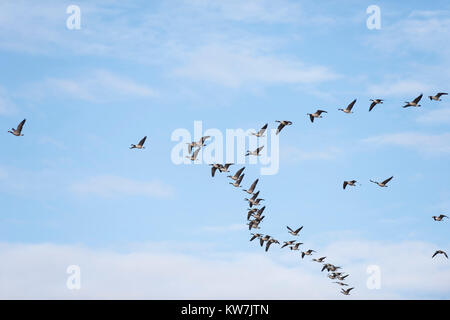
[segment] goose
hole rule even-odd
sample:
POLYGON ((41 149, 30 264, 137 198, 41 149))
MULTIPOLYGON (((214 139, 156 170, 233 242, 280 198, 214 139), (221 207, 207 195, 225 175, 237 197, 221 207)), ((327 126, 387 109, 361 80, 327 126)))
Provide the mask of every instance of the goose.
POLYGON ((321 110, 320 109, 318 110, 314 113, 313 114, 307 113, 307 114, 309 117, 311 122, 314 122, 314 118, 322 118, 321 114, 323 113, 327 113, 327 111, 321 110))
POLYGON ((253 229, 252 228, 256 229, 260 229, 259 225, 260 221, 252 220, 248 222, 247 225, 249 226, 249 230, 253 229))
POLYGON ((329 274, 328 277, 329 278, 333 280, 337 278, 338 275, 337 275, 333 273, 331 274, 329 274))
POLYGON ((412 102, 406 102, 405 101, 406 105, 402 107, 404 108, 411 107, 419 107, 422 105, 418 104, 421 99, 423 95, 424 94, 420 94, 419 96, 415 98, 412 102))
POLYGON ((254 193, 252 197, 249 199, 246 198, 243 200, 247 201, 252 200, 256 200, 256 199, 258 196, 260 192, 259 190, 258 192, 254 193))
POLYGON ((428 96, 430 100, 441 101, 440 97, 443 95, 448 95, 448 93, 440 92, 438 93, 434 96, 428 96))
POLYGON ((369 112, 378 104, 383 104, 383 101, 385 100, 381 99, 373 99, 369 100, 372 101, 372 102, 369 108, 369 112))
POLYGON ((442 214, 438 216, 433 216, 432 218, 436 221, 442 221, 444 217, 448 218, 449 217, 443 214, 442 214))
POLYGON ((296 236, 297 236, 300 231, 302 230, 303 226, 300 227, 296 230, 295 231, 293 230, 288 226, 287 227, 288 231, 291 235, 296 236))
POLYGON ((243 167, 237 171, 233 176, 226 176, 228 177, 235 181, 237 181, 240 177, 241 174, 245 168, 246 167, 243 167))
POLYGON ((441 254, 443 254, 448 260, 448 255, 446 254, 447 253, 441 250, 437 250, 433 255, 432 257, 433 259, 436 255, 441 254))
POLYGON ((280 123, 276 131, 276 135, 278 135, 280 132, 285 126, 292 125, 292 122, 290 121, 285 120, 281 121, 277 120, 274 122, 280 123))
POLYGON ((325 263, 323 266, 322 271, 321 269, 322 273, 325 269, 329 272, 334 272, 339 269, 340 269, 342 268, 338 266, 334 266, 334 265, 329 263, 325 263))
POLYGON ((265 206, 260 209, 259 210, 255 208, 256 209, 249 209, 249 213, 248 214, 247 219, 248 221, 251 215, 253 218, 257 218, 261 217, 261 216, 264 211, 266 207, 265 206), (256 211, 256 215, 255 213, 256 211))
POLYGON ((274 243, 279 244, 279 241, 275 239, 271 238, 273 239, 269 239, 266 243, 265 251, 267 252, 269 249, 270 245, 274 243))
POLYGON ((312 259, 312 261, 315 261, 321 263, 326 259, 325 255, 324 257, 321 257, 317 259, 312 259))
POLYGON ((302 259, 303 259, 305 255, 310 255, 314 252, 316 252, 314 250, 310 249, 305 252, 302 252, 302 259))
POLYGON ((8 132, 16 136, 25 136, 21 133, 23 128, 23 127, 26 121, 26 119, 23 120, 18 124, 17 129, 13 128, 10 130, 8 130, 8 132))
POLYGON ((269 235, 264 235, 266 236, 262 237, 259 238, 260 242, 260 246, 262 247, 265 241, 267 241, 272 237, 269 235))
POLYGON ((250 134, 255 136, 258 137, 264 137, 264 134, 268 126, 268 123, 267 123, 256 133, 250 133, 250 134))
POLYGON ((261 201, 265 201, 265 199, 257 198, 256 200, 252 200, 248 201, 250 202, 250 207, 255 206, 259 206, 261 201))
POLYGON ((141 139, 137 145, 133 144, 131 144, 130 149, 135 149, 133 148, 140 149, 145 149, 144 144, 146 140, 147 136, 145 136, 145 137, 141 139))
POLYGON ((252 208, 254 209, 248 209, 248 211, 247 220, 251 219, 249 218, 255 215, 252 215, 259 210, 256 208, 252 208))
POLYGON ((210 164, 211 167, 212 165, 211 170, 211 174, 213 178, 215 175, 216 170, 219 169, 219 171, 222 166, 221 164, 210 164))
POLYGON ((285 248, 284 247, 293 245, 296 241, 297 240, 292 240, 288 241, 284 241, 282 246, 281 247, 281 248, 285 248))
POLYGON ((337 110, 342 111, 345 113, 349 114, 350 113, 354 113, 351 111, 357 100, 358 99, 354 99, 346 108, 347 109, 343 109, 341 108, 337 110))
POLYGON ((387 179, 382 182, 381 183, 376 181, 370 180, 370 182, 374 183, 381 187, 387 187, 387 183, 394 177, 392 175, 391 177, 387 179))
POLYGON ((256 179, 252 184, 248 190, 242 190, 248 193, 249 194, 255 194, 253 193, 256 186, 259 180, 260 179, 256 179))
POLYGON ((345 289, 341 289, 341 293, 345 295, 350 295, 350 291, 354 289, 354 287, 344 290, 345 289))
POLYGON ((356 180, 352 180, 348 181, 344 181, 343 185, 343 189, 345 189, 347 185, 351 186, 355 186, 357 182, 356 180))
POLYGON ((201 150, 200 146, 199 148, 197 148, 191 156, 185 156, 185 158, 187 158, 191 160, 191 161, 195 161, 200 150, 201 150))
POLYGON ((188 149, 189 153, 191 153, 194 147, 200 147, 198 148, 205 146, 205 141, 211 136, 202 136, 198 142, 185 143, 188 144, 188 149))
POLYGON ((298 242, 295 244, 296 245, 290 246, 291 251, 292 250, 299 250, 299 246, 303 244, 304 243, 298 242))
POLYGON ((240 187, 240 183, 241 183, 243 178, 245 175, 246 174, 242 174, 238 179, 238 180, 233 183, 230 182, 229 184, 233 185, 235 187, 240 187))
POLYGON ((246 154, 244 155, 247 156, 251 155, 260 156, 260 154, 261 150, 265 147, 264 146, 260 146, 262 147, 258 147, 255 151, 252 151, 252 152, 248 150, 246 154))
POLYGON ((337 278, 338 280, 342 281, 346 280, 344 279, 346 278, 350 275, 346 274, 348 275, 338 275, 337 278))
POLYGON ((229 172, 229 170, 228 170, 230 166, 234 164, 235 163, 226 163, 226 164, 221 166, 218 168, 220 172, 229 172))
POLYGON ((262 237, 262 235, 258 233, 253 234, 252 232, 252 238, 248 241, 252 241, 257 238, 260 239, 258 238, 262 237))
POLYGON ((348 286, 348 284, 342 282, 336 281, 338 282, 333 282, 339 284, 341 286, 348 286))

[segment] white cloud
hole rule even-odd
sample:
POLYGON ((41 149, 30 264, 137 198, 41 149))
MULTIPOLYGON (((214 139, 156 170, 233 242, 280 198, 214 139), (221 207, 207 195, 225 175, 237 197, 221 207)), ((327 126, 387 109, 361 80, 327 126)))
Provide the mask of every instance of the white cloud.
POLYGON ((147 97, 155 97, 156 91, 144 84, 140 84, 126 77, 120 76, 104 70, 96 70, 85 75, 73 78, 46 78, 41 82, 30 85, 27 89, 27 94, 33 97, 42 98, 49 96, 54 96, 59 94, 77 99, 96 102, 106 102, 119 99, 123 99, 147 97))
POLYGON ((397 133, 381 135, 367 138, 362 141, 366 143, 374 145, 385 145, 400 146, 417 150, 417 151, 429 154, 435 154, 450 153, 450 133, 436 134, 424 134, 412 132, 406 132, 402 133, 397 133))
MULTIPOLYGON (((326 272, 320 272, 321 266, 309 259, 300 260, 297 253, 285 250, 274 250, 267 253, 249 253, 242 252, 226 253, 215 250, 209 254, 178 252, 168 247, 163 252, 156 242, 143 248, 124 253, 107 250, 49 244, 0 244, 0 273, 3 277, 0 289, 0 298, 5 299, 156 299, 383 299, 416 299, 433 297, 444 298, 449 296, 450 271, 447 260, 442 257, 430 258, 437 247, 429 243, 412 241, 397 243, 362 241, 338 241, 321 252, 332 263, 343 266, 344 271, 350 273, 347 282, 356 288, 348 298, 339 293, 339 288, 326 277, 326 272), (81 269, 81 291, 66 289, 67 274, 66 270, 69 265, 78 265, 81 269), (381 290, 367 290, 366 283, 369 276, 365 271, 370 264, 379 265, 381 272, 381 290)), ((171 243, 174 248, 179 244, 171 243)))
POLYGON ((138 181, 122 177, 114 176, 99 176, 90 178, 84 181, 73 184, 70 188, 73 192, 80 194, 97 195, 97 196, 108 197, 128 196, 130 195, 163 198, 171 197, 174 192, 172 187, 158 180, 146 181, 138 181))
POLYGON ((371 95, 383 97, 386 96, 400 96, 411 95, 411 97, 406 97, 404 98, 412 100, 421 93, 429 91, 433 88, 429 83, 413 80, 388 80, 380 84, 369 85, 368 90, 371 95))

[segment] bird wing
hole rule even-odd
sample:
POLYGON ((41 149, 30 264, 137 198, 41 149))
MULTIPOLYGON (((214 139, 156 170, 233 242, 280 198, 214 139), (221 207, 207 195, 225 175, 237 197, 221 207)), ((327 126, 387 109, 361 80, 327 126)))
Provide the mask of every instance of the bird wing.
POLYGON ((321 110, 320 109, 315 112, 319 115, 322 113, 327 113, 327 111, 321 110))
POLYGON ((290 232, 294 232, 288 225, 287 228, 290 232))
POLYGON ((264 147, 265 146, 263 146, 259 147, 255 150, 258 154, 264 147))
POLYGON ((242 174, 237 181, 238 186, 240 184, 242 180, 245 175, 246 174, 242 174))
POLYGON ((21 132, 24 125, 26 121, 26 119, 25 119, 21 121, 17 127, 17 131, 19 131, 19 134, 21 132))
POLYGON ((344 181, 343 185, 343 189, 345 189, 348 183, 347 181, 344 181))
POLYGON ((296 233, 300 232, 302 230, 303 226, 299 227, 295 232, 296 233))
POLYGON ((420 95, 413 100, 413 103, 418 103, 421 99, 423 95, 422 93, 421 95, 420 95))
POLYGON ((138 144, 138 145, 143 146, 146 140, 147 136, 146 136, 140 140, 138 144))
POLYGON ((214 166, 211 168, 211 173, 213 178, 214 177, 215 173, 217 169, 218 168, 214 166))
POLYGON ((387 184, 393 177, 392 175, 391 177, 383 181, 382 184, 387 184))
POLYGON ((434 258, 439 252, 440 251, 436 251, 433 255, 432 258, 434 258))
POLYGON ((268 126, 268 123, 267 123, 259 130, 258 135, 262 135, 266 130, 268 126))
POLYGON ((267 206, 263 206, 262 208, 258 210, 258 213, 259 215, 262 214, 266 207, 267 206))
POLYGON ((314 118, 310 113, 309 118, 310 116, 310 121, 313 122, 314 122, 314 118))
MULTIPOLYGON (((254 192, 253 191, 255 188, 259 180, 260 179, 256 179, 252 184, 248 191, 250 192, 254 192)), ((259 194, 259 190, 258 193, 256 194, 259 194)))
POLYGON ((236 177, 240 177, 241 174, 245 168, 246 167, 243 167, 237 171, 234 176, 234 177, 238 178, 236 177))
POLYGON ((210 136, 204 136, 200 139, 199 143, 200 141, 201 145, 203 145, 206 139, 210 138, 210 136))
POLYGON ((440 92, 436 94, 437 99, 438 98, 443 95, 448 95, 448 93, 447 93, 440 92))
POLYGON ((200 147, 196 149, 193 154, 193 158, 191 159, 195 160, 196 159, 199 152, 201 148, 200 147))
POLYGON ((369 112, 372 110, 377 103, 375 102, 376 101, 372 102, 369 108, 369 112))
POLYGON ((284 128, 285 124, 284 123, 280 123, 277 129, 276 134, 277 134, 284 128))
POLYGON ((354 99, 347 107, 346 109, 349 111, 351 111, 351 110, 356 102, 357 100, 358 99, 354 99))

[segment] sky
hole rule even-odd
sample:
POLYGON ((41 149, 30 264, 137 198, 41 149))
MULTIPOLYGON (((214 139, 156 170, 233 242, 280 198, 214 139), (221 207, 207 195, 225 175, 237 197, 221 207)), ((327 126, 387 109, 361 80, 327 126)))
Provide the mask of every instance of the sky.
POLYGON ((39 7, 30 1, 1 1, 0 8, 0 125, 4 131, 0 139, 0 299, 450 299, 450 264, 443 256, 430 258, 437 249, 450 252, 450 221, 434 222, 431 216, 450 213, 450 98, 444 95, 441 101, 430 101, 427 96, 450 90, 450 7, 449 2, 401 1, 300 1, 238 0, 112 1, 41 1, 39 7), (253 240, 246 224, 246 193, 229 185, 224 172, 212 177, 207 162, 175 164, 171 155, 178 142, 171 137, 179 129, 194 133, 195 120, 201 122, 203 130, 216 129, 225 134, 227 129, 257 130, 267 122, 270 130, 277 127, 276 119, 294 122, 279 134, 279 168, 274 175, 261 175, 261 162, 231 165, 231 173, 245 165, 244 188, 256 179, 267 209, 259 233, 269 234, 281 241, 292 240, 285 227, 304 227, 299 236, 303 249, 316 249, 316 254, 301 260, 300 254, 273 245, 267 253, 253 240), (312 258, 323 256, 349 273, 348 283, 356 289, 344 297, 312 258), (368 29, 366 9, 373 4, 380 8, 380 29, 368 29), (81 286, 78 290, 67 287, 67 267, 79 265, 81 286), (80 8, 80 28, 67 28, 70 4, 80 8), (24 137, 15 137, 7 132, 25 118, 24 137), (306 115, 320 108, 329 112, 312 124, 306 115), (423 92, 420 108, 401 108, 423 92), (380 181, 394 175, 388 188, 379 188, 368 179, 380 181), (378 270, 379 287, 370 287, 372 265, 378 270), (144 136, 148 136, 144 150, 128 149, 144 136), (352 115, 336 110, 345 106, 357 98, 352 115), (362 184, 342 190, 342 181, 356 179, 362 184), (371 98, 386 100, 368 113, 371 98))

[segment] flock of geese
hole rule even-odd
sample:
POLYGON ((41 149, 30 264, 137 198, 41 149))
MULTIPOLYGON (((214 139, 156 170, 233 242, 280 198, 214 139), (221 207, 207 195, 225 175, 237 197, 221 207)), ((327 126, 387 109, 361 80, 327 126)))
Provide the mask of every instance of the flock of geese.
MULTIPOLYGON (((232 175, 226 176, 233 181, 228 183, 236 188, 240 188, 250 196, 244 199, 248 204, 246 217, 249 232, 253 229, 257 230, 261 229, 260 225, 265 217, 263 214, 267 206, 260 207, 261 202, 266 200, 259 197, 261 191, 255 191, 259 181, 259 178, 255 180, 247 190, 241 187, 242 182, 245 175, 245 166, 238 170, 232 175)), ((258 238, 260 247, 264 247, 266 253, 272 245, 280 245, 282 249, 288 247, 292 252, 299 251, 302 259, 317 253, 314 249, 309 249, 302 251, 300 248, 304 243, 297 240, 303 226, 294 229, 286 225, 288 234, 296 239, 284 240, 282 246, 278 240, 268 234, 260 233, 251 233, 250 242, 258 238)), ((343 281, 350 275, 344 273, 341 267, 325 261, 328 257, 322 256, 323 257, 313 258, 311 261, 322 264, 321 271, 327 270, 329 279, 338 281, 333 281, 340 286, 342 295, 350 295, 350 291, 355 287, 344 288, 350 286, 343 281)), ((200 140, 187 143, 189 156, 185 156, 192 161, 195 161, 201 149, 207 145, 205 143, 211 136, 203 136, 200 140)), ((214 177, 217 171, 228 174, 233 163, 219 164, 210 164, 212 177, 214 177)), ((27 119, 23 119, 16 128, 7 131, 15 136, 25 136, 21 133, 27 119)), ((407 101, 403 108, 414 107, 422 107, 419 103, 424 94, 421 94, 412 101, 407 101)), ((277 136, 284 127, 292 125, 293 121, 283 120, 275 120, 278 125, 276 132, 277 136)), ((312 123, 317 118, 323 118, 322 114, 328 112, 324 110, 318 109, 315 113, 306 113, 312 123)), ((145 149, 144 145, 148 136, 144 136, 137 144, 131 144, 130 149, 145 149)), ((260 156, 264 146, 260 146, 252 151, 248 150, 244 156, 260 156)), ((369 181, 381 187, 385 187, 394 178, 392 176, 380 182, 369 179, 369 181)), ((357 99, 355 99, 345 108, 337 109, 347 114, 353 113, 352 110, 356 103, 357 99)), ((250 133, 250 135, 258 137, 263 137, 268 127, 268 122, 257 132, 250 133)), ((369 113, 378 104, 383 104, 384 99, 370 99, 369 113)), ((448 93, 440 92, 433 96, 428 96, 431 101, 441 101, 441 96, 446 95, 448 93)), ((356 180, 343 181, 343 189, 345 190, 347 186, 356 186, 359 182, 356 180)), ((441 213, 441 215, 432 217, 434 220, 440 222, 449 217, 441 213)), ((438 255, 443 255, 448 259, 447 253, 442 250, 437 250, 432 256, 432 258, 438 255)))

